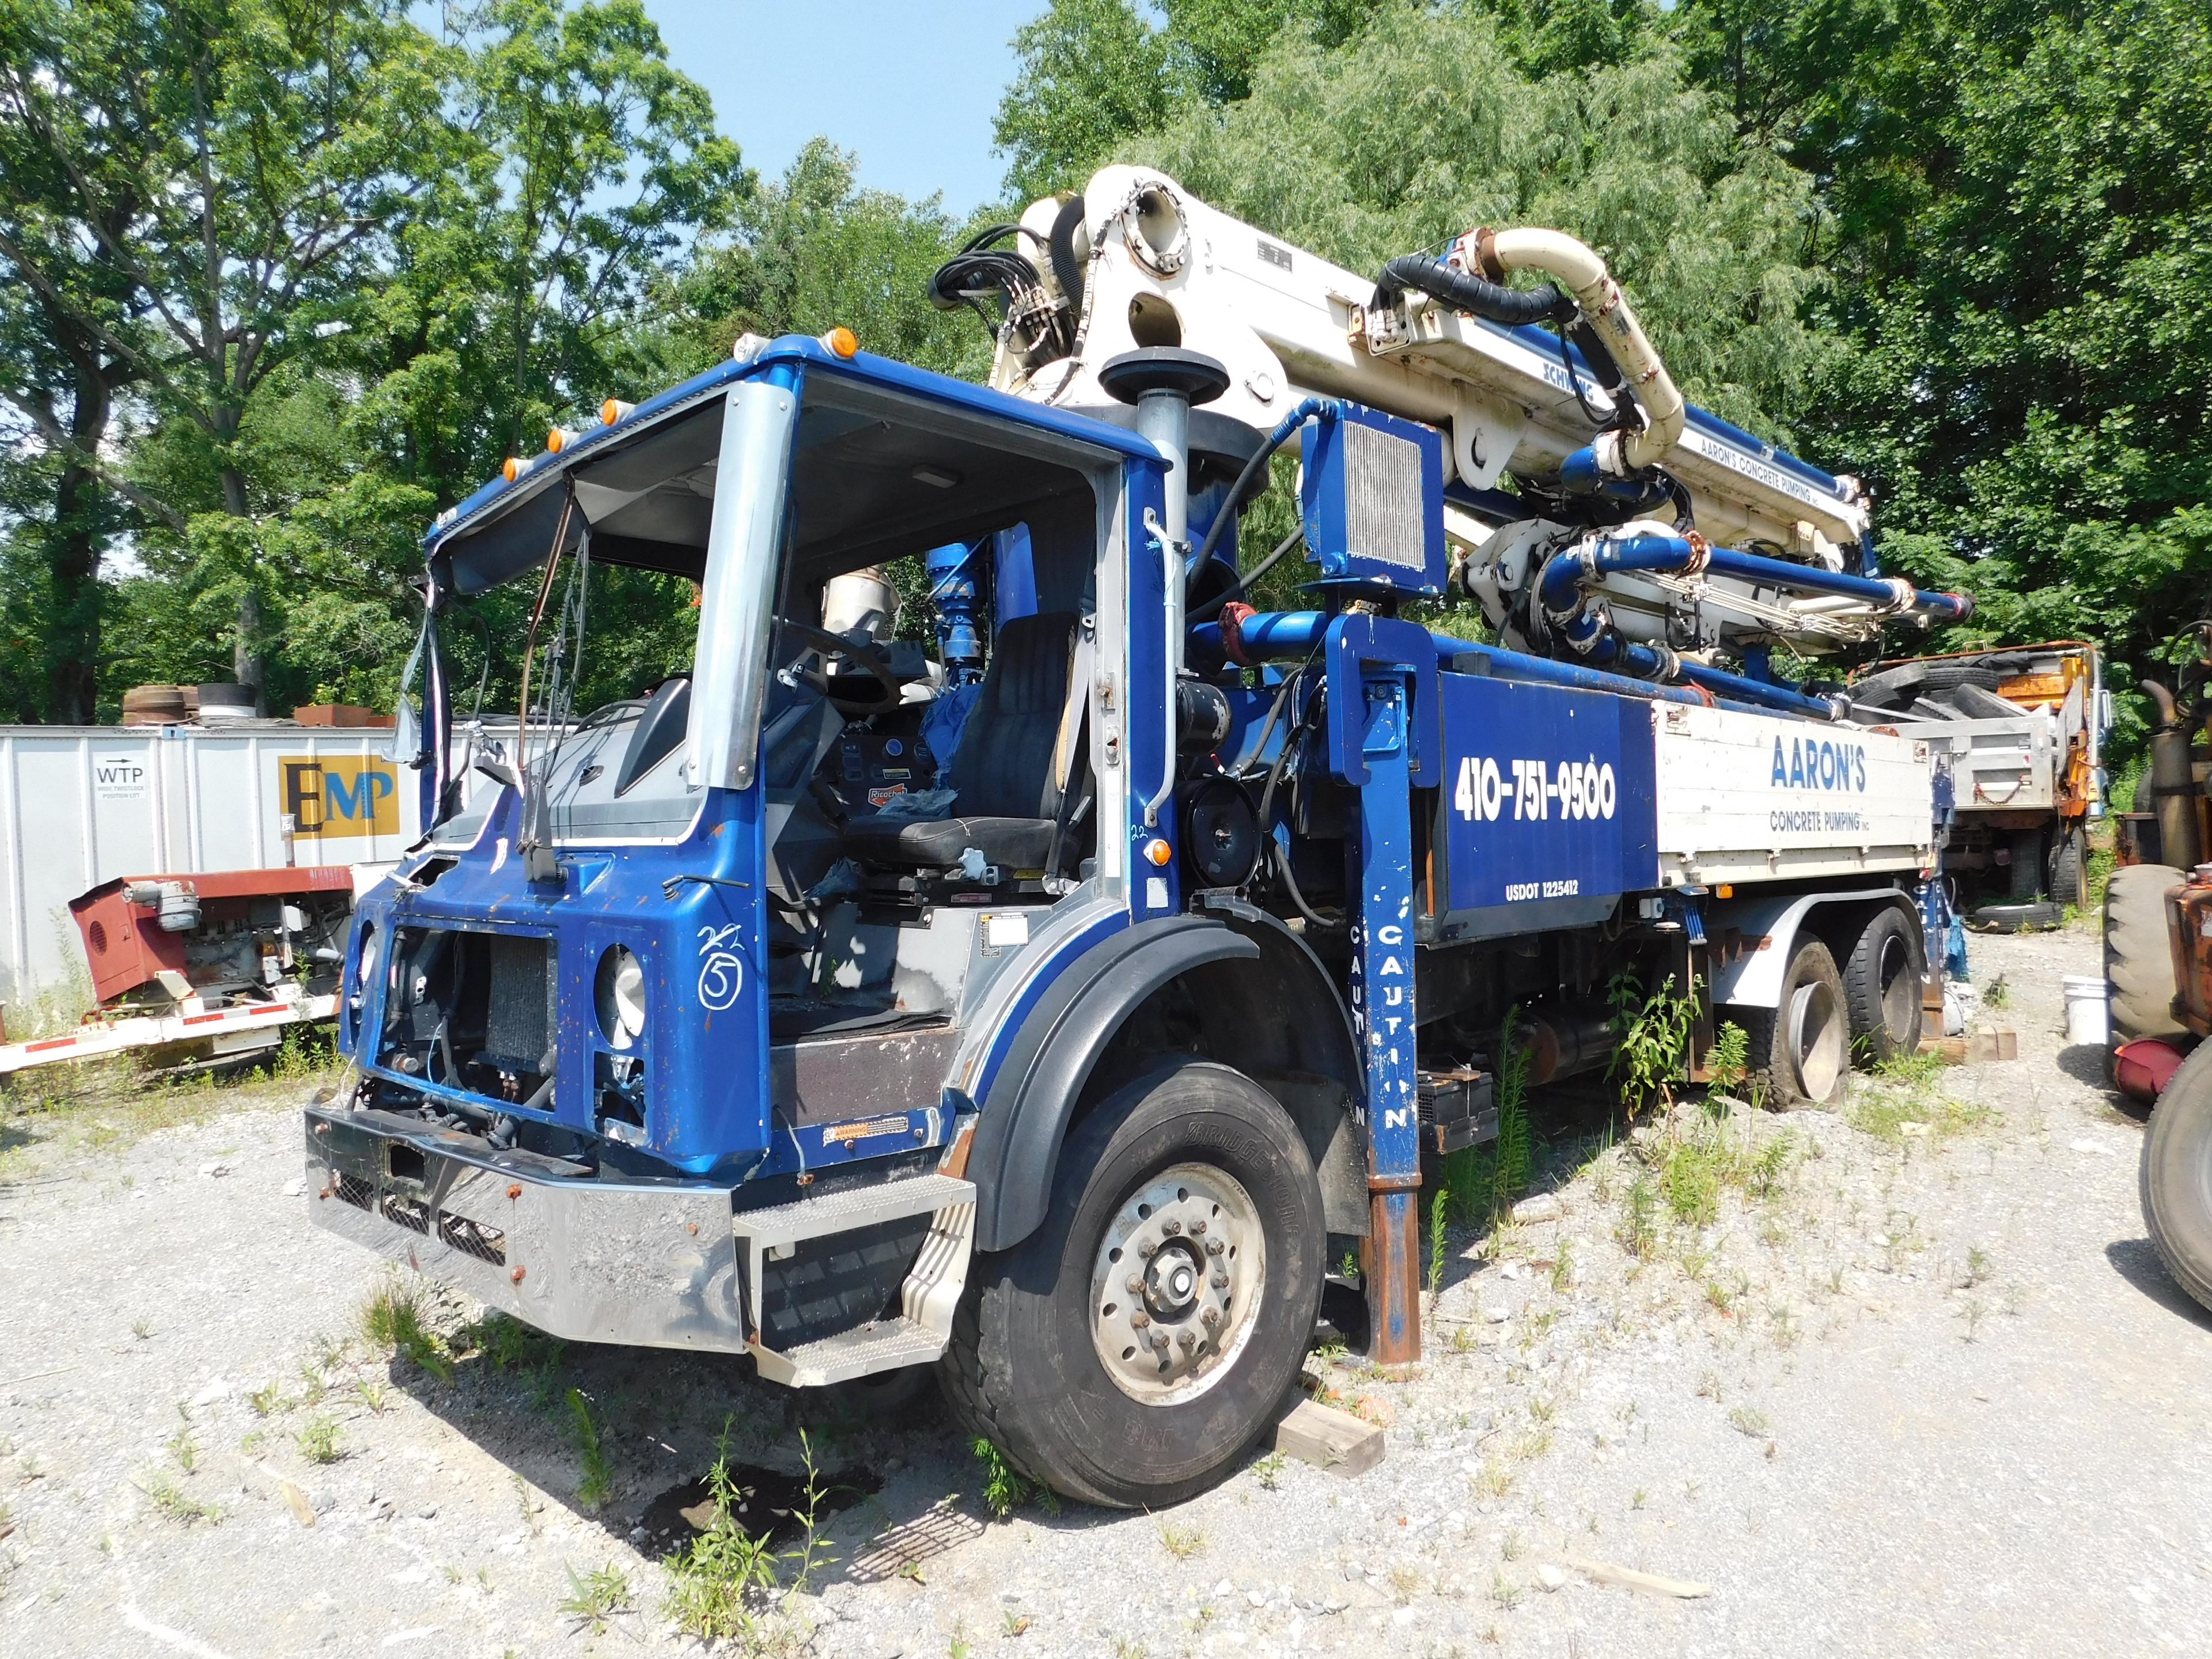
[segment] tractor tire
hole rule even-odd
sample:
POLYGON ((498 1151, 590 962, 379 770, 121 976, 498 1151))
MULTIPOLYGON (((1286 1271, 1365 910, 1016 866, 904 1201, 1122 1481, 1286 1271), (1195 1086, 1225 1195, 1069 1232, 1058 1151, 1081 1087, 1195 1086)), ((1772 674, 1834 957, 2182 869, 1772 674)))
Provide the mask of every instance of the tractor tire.
POLYGON ((2079 909, 2085 908, 2088 903, 2087 833, 2079 824, 2062 826, 2054 835, 2048 872, 2048 893, 2052 902, 2079 909))
POLYGON ((977 1257, 938 1375, 950 1407, 969 1431, 990 1438, 1021 1473, 1072 1498, 1119 1508, 1177 1504, 1216 1483, 1272 1424, 1302 1365, 1320 1306, 1328 1235, 1316 1173, 1299 1129, 1273 1098, 1243 1074, 1218 1064, 1181 1058, 1164 1062, 1103 1101, 1071 1129, 1060 1156, 1050 1206, 1038 1231, 1011 1249, 977 1257))
POLYGON ((2197 1048, 2180 1066, 2160 1096, 2145 1134, 2140 1170, 2140 1190, 2148 1232, 2161 1261, 2178 1284, 2203 1307, 2212 1311, 2212 1042, 2197 1048))
POLYGON ((1800 939, 1792 955, 1777 1007, 1734 1009, 1730 1012, 1748 1035, 1747 1088, 1765 1104, 1775 1109, 1833 1107, 1843 1100, 1850 1073, 1849 1009, 1842 978, 1826 945, 1808 936, 1800 939))
POLYGON ((2184 882, 2184 872, 2169 866, 2138 865, 2115 870, 2106 890, 2103 930, 2103 969, 2109 987, 2109 1050, 2140 1038, 2173 1038, 2186 1033, 2173 1016, 2171 1005, 2176 991, 2164 896, 2167 890, 2184 882))
POLYGON ((1920 929, 1916 921, 1894 907, 1884 907, 1869 917, 1841 971, 1853 1049, 1875 1065, 1918 1050, 1922 1030, 1922 982, 1925 964, 1920 929))

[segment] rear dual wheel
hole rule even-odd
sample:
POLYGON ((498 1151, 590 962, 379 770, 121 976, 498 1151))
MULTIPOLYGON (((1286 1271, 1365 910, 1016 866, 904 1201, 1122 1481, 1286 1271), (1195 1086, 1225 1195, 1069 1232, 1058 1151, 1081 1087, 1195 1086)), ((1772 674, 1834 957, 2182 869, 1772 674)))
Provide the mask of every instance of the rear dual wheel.
POLYGON ((1770 1106, 1833 1106, 1843 1099, 1850 1067, 1850 1012, 1842 976, 1827 946, 1815 938, 1801 937, 1791 956, 1778 1003, 1774 1008, 1745 1008, 1734 1015, 1749 1036, 1747 1085, 1770 1106))
POLYGON ((1112 1094, 1077 1123, 1062 1147, 1046 1221, 1014 1249, 977 1257, 939 1374, 949 1403, 969 1431, 990 1437, 1023 1473, 1073 1498, 1122 1508, 1176 1503, 1212 1485, 1273 1420, 1310 1344, 1323 1279, 1326 1229, 1317 1176, 1301 1134, 1275 1100, 1240 1073, 1207 1061, 1169 1061, 1112 1094))

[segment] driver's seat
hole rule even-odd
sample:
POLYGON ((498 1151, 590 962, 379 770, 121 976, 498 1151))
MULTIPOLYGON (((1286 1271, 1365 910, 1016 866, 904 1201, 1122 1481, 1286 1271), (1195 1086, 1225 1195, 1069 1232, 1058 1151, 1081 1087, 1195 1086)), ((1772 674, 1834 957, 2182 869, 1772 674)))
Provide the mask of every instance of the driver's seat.
POLYGON ((964 849, 975 848, 987 863, 1011 870, 1041 870, 1048 856, 1062 793, 1054 763, 1068 705, 1078 619, 1072 612, 1050 612, 1009 620, 1000 629, 975 704, 969 712, 949 771, 962 817, 924 822, 855 817, 843 833, 846 849, 862 860, 902 866, 943 867, 959 864, 964 849))

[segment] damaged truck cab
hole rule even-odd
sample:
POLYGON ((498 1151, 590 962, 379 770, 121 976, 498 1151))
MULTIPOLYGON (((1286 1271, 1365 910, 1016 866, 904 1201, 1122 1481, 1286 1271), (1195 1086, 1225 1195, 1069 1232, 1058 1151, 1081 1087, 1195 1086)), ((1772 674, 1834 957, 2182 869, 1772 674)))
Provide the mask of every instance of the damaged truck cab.
POLYGON ((1955 618, 1968 603, 1878 574, 1861 491, 1684 404, 1596 255, 1549 231, 1471 234, 1462 265, 1394 259, 1376 287, 1204 207, 1156 173, 1109 167, 1079 198, 1034 204, 1023 228, 1052 257, 963 253, 933 284, 941 303, 1000 311, 989 388, 861 354, 849 332, 740 342, 730 362, 573 434, 444 515, 428 539, 421 842, 359 906, 340 988, 343 1085, 306 1114, 314 1221, 563 1338, 750 1354, 763 1379, 814 1387, 932 1362, 954 1412, 1029 1475, 1089 1502, 1172 1503, 1220 1478, 1278 1413, 1315 1334, 1326 1279, 1379 1363, 1418 1358, 1421 1164, 1497 1134, 1498 1076, 1539 1085, 1605 1068, 1631 996, 1686 1006, 1688 1070, 1732 1020, 1767 1098, 1838 1099, 1855 1052, 1879 1059, 1920 1041, 1945 787, 1926 746, 1856 714, 1841 694, 1777 681, 1770 656, 1873 648, 1885 627, 1955 618), (521 609, 520 734, 505 750, 455 712, 443 647, 521 609), (1295 441, 1298 529, 1264 561, 1239 560, 1237 525, 1295 441), (1302 539, 1311 609, 1255 611, 1246 588, 1302 539), (1484 608, 1476 641, 1413 619, 1452 590, 1484 608), (935 647, 898 633, 900 587, 934 611, 935 647), (625 695, 578 707, 585 665, 612 664, 625 695), (1553 270, 1570 290, 1504 287, 1514 264, 1553 270))

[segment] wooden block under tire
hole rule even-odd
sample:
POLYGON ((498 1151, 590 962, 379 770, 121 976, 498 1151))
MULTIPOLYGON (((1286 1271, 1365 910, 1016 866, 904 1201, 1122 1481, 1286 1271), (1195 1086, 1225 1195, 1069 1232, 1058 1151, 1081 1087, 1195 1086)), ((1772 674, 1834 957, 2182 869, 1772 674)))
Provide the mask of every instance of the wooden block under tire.
POLYGON ((1274 1451, 1302 1460, 1335 1474, 1350 1477, 1363 1474, 1382 1461, 1385 1449, 1384 1430, 1350 1414, 1301 1397, 1277 1421, 1273 1442, 1274 1451))
POLYGON ((1936 1045, 1947 1064, 1976 1065, 2018 1058, 2017 1035, 2012 1029, 1980 1030, 1966 1036, 1940 1039, 1936 1045))

